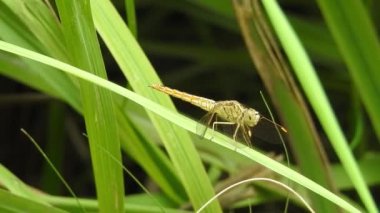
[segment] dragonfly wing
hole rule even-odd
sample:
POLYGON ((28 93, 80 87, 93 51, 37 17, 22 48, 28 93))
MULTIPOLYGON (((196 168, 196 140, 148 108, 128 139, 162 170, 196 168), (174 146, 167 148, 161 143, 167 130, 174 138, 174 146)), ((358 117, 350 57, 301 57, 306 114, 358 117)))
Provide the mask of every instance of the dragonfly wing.
POLYGON ((262 141, 266 143, 275 144, 281 144, 282 142, 282 138, 285 139, 287 135, 287 133, 286 133, 279 128, 274 125, 266 120, 261 119, 255 127, 253 127, 253 137, 262 141), (277 127, 278 129, 280 131, 277 131, 277 127), (281 136, 279 134, 280 132, 281 136))
POLYGON ((196 133, 202 138, 204 138, 205 135, 208 127, 210 127, 213 122, 216 118, 216 113, 213 111, 211 111, 209 112, 201 118, 196 127, 196 133))

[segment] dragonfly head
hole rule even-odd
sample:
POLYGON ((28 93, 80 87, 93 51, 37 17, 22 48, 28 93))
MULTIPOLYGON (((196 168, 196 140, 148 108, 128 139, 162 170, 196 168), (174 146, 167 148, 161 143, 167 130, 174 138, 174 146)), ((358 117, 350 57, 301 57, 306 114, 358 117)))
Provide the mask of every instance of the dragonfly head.
POLYGON ((257 124, 260 119, 261 116, 260 115, 257 111, 251 108, 250 108, 246 110, 244 114, 244 123, 249 126, 252 127, 253 127, 257 124))

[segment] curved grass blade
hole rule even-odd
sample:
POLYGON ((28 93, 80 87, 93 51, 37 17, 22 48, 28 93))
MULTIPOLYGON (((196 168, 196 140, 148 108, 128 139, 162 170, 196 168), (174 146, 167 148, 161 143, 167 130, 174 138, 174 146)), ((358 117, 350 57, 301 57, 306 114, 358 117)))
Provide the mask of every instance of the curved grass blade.
MULTIPOLYGON (((266 1, 250 0, 235 0, 234 3, 236 13, 246 45, 250 53, 251 57, 257 68, 258 73, 263 80, 273 102, 289 131, 289 137, 292 142, 290 145, 294 151, 295 159, 299 159, 297 163, 303 174, 331 190, 336 189, 332 180, 326 156, 314 124, 313 124, 309 110, 305 101, 281 53, 280 49, 268 24, 268 22, 261 8, 261 3, 266 1)), ((317 212, 336 212, 335 207, 320 197, 310 193, 310 198, 317 212)))
POLYGON ((1 164, 0 165, 0 180, 2 188, 4 188, 8 189, 11 193, 24 198, 45 204, 47 204, 48 203, 38 198, 33 190, 29 187, 10 171, 5 167, 1 164))
MULTIPOLYGON (((92 1, 92 11, 95 24, 100 35, 103 39, 126 77, 131 86, 136 92, 152 99, 161 104, 174 110, 174 105, 171 101, 168 96, 155 93, 148 85, 155 83, 159 83, 160 81, 151 64, 145 55, 143 51, 130 32, 116 10, 108 0, 100 0, 96 1, 92 1)), ((202 164, 201 160, 188 133, 182 129, 158 117, 149 111, 147 111, 149 116, 156 128, 171 159, 177 174, 183 185, 188 197, 189 197, 194 208, 200 207, 207 199, 215 194, 211 183, 202 164)), ((222 212, 221 208, 218 203, 214 203, 208 212, 222 212)), ((181 190, 180 195, 185 194, 181 190)))
MULTIPOLYGON (((176 125, 193 133, 196 133, 196 128, 197 122, 170 110, 144 97, 122 87, 97 76, 70 65, 40 54, 28 50, 2 41, 0 41, 0 49, 21 56, 58 68, 69 74, 92 83, 100 87, 106 88, 114 93, 129 99, 142 106, 164 119, 165 119, 176 125)), ((242 145, 238 149, 232 144, 237 144, 233 140, 215 131, 215 134, 211 141, 225 148, 235 151, 251 160, 260 164, 283 176, 288 178, 297 183, 309 189, 336 204, 340 207, 350 212, 361 212, 351 204, 308 178, 272 159, 254 150, 242 145)), ((212 136, 206 132, 206 133, 206 137, 212 136)))
POLYGON ((380 49, 378 33, 378 28, 371 19, 372 15, 369 8, 366 8, 364 1, 349 0, 342 2, 337 1, 319 0, 317 2, 328 26, 343 58, 346 63, 352 79, 356 86, 355 89, 359 94, 368 113, 378 139, 380 139, 380 98, 380 87, 378 81, 380 78, 379 66, 380 68, 380 49))
POLYGON ((49 205, 43 204, 39 202, 15 195, 9 192, 2 189, 0 189, 0 211, 2 212, 15 213, 21 212, 36 213, 44 212, 55 213, 67 213, 67 212, 49 205))
POLYGON ((334 113, 314 68, 299 40, 297 36, 287 21, 285 16, 276 2, 272 0, 264 0, 263 4, 267 11, 269 17, 273 23, 278 36, 287 54, 297 76, 316 114, 334 149, 342 163, 354 185, 357 191, 368 211, 373 212, 378 212, 377 207, 365 182, 362 174, 349 147, 342 130, 334 113))

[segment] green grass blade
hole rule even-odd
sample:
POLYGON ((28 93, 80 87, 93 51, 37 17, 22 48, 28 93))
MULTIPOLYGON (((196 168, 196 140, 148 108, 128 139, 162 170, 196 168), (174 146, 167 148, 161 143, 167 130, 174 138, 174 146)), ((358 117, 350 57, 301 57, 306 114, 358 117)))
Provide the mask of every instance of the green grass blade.
MULTIPOLYGON (((64 123, 66 112, 65 110, 66 108, 64 104, 56 101, 52 101, 49 105, 49 108, 47 113, 48 119, 47 123, 48 123, 46 138, 47 143, 45 147, 46 156, 50 156, 51 161, 58 171, 62 171, 63 167, 63 163, 64 157, 66 153, 64 149, 65 143, 66 138, 64 132, 65 132, 64 123), (57 150, 64 150, 58 153, 57 150)), ((56 174, 52 170, 49 164, 45 163, 42 170, 41 175, 41 189, 46 192, 53 194, 58 194, 62 188, 62 183, 56 181, 56 174)))
MULTIPOLYGON (((197 122, 194 121, 184 116, 174 112, 144 97, 124 88, 92 74, 72 66, 46 56, 0 41, 0 50, 7 51, 54 67, 74 76, 93 83, 131 100, 161 117, 180 127, 196 134, 196 130, 197 122)), ((206 138, 212 137, 211 141, 225 148, 235 151, 253 161, 258 163, 291 180, 303 186, 324 197, 349 212, 361 212, 349 203, 311 180, 274 160, 254 150, 242 145, 237 145, 235 141, 217 132, 207 131, 206 138)))
MULTIPOLYGON (((95 19, 95 23, 98 27, 99 32, 112 52, 123 71, 126 72, 126 76, 132 86, 145 92, 150 92, 148 86, 137 79, 141 79, 148 83, 146 76, 156 79, 153 81, 159 81, 158 77, 147 72, 152 69, 149 61, 143 56, 141 56, 141 49, 136 43, 135 39, 130 34, 122 35, 129 32, 123 22, 120 23, 120 17, 109 3, 100 7, 100 14, 106 17, 100 19, 99 23, 96 21, 97 13, 94 13, 95 19), (131 69, 130 66, 146 66, 146 68, 136 69, 131 69), (117 23, 121 26, 115 27, 117 23), (103 13, 109 11, 107 15, 103 13), (127 44, 132 44, 132 46, 127 46, 127 44), (139 54, 137 58, 134 55, 139 54), (124 40, 128 36, 128 40, 124 40)), ((174 201, 179 203, 188 199, 183 186, 180 181, 178 174, 164 153, 149 141, 136 139, 135 133, 131 129, 131 124, 126 116, 121 113, 118 117, 120 123, 123 129, 122 136, 123 147, 137 160, 152 178, 174 201), (132 134, 126 135, 127 131, 132 134)), ((169 132, 173 130, 166 130, 163 132, 169 132)))
MULTIPOLYGON (((174 109, 174 105, 166 95, 158 94, 147 86, 153 83, 159 83, 160 81, 149 61, 118 14, 109 1, 104 0, 102 1, 93 1, 93 10, 95 24, 99 33, 103 39, 134 90, 140 94, 149 97, 166 106, 174 109)), ((149 112, 149 115, 152 121, 161 137, 166 149, 181 180, 194 208, 198 208, 211 197, 214 195, 213 189, 202 164, 199 156, 187 132, 156 116, 149 112)), ((214 203, 208 211, 213 212, 220 212, 221 209, 218 203, 214 203)))
POLYGON ((2 0, 0 3, 0 31, 1 39, 8 40, 12 39, 12 42, 33 50, 37 50, 41 49, 42 44, 40 42, 36 42, 37 38, 32 33, 28 27, 28 22, 22 18, 23 13, 20 10, 20 2, 11 0, 2 0))
POLYGON ((67 212, 54 207, 53 207, 49 205, 45 205, 38 202, 33 201, 13 194, 2 189, 0 189, 0 212, 5 213, 20 213, 24 212, 35 213, 45 212, 54 213, 62 213, 67 212))
POLYGON ((136 39, 137 37, 137 27, 136 14, 135 9, 136 11, 135 4, 135 0, 125 0, 125 3, 127 15, 127 19, 128 27, 130 30, 132 34, 136 39))
MULTIPOLYGON (((119 165, 112 160, 110 156, 99 150, 97 147, 101 146, 121 162, 121 154, 117 123, 112 95, 109 91, 105 90, 87 82, 79 81, 80 85, 80 89, 83 105, 83 112, 89 141, 97 195, 99 202, 99 208, 101 212, 123 212, 123 205, 124 187, 122 170, 119 165)), ((90 1, 63 0, 57 2, 57 6, 62 24, 71 63, 88 70, 96 75, 107 78, 96 33, 91 14, 90 1)))
POLYGON ((45 203, 45 202, 41 200, 36 196, 34 191, 33 191, 24 183, 10 171, 5 167, 1 164, 0 165, 0 175, 1 185, 12 193, 18 196, 26 198, 30 200, 34 200, 36 202, 45 203))
POLYGON ((370 212, 377 212, 376 207, 357 164, 353 156, 346 140, 332 109, 325 93, 313 67, 297 37, 284 16, 279 7, 273 0, 265 0, 263 3, 274 26, 278 36, 288 56, 296 74, 302 86, 328 137, 329 138, 334 149, 355 186, 364 204, 370 212))
MULTIPOLYGON (((29 61, 22 61, 22 59, 1 54, 1 60, 2 66, 0 66, 0 72, 4 75, 43 91, 50 95, 64 100, 69 103, 72 107, 78 111, 80 110, 81 106, 78 95, 75 96, 77 88, 69 78, 60 72, 54 71, 49 67, 29 61)), ((2 40, 22 46, 29 49, 49 55, 62 55, 57 53, 52 53, 52 51, 47 51, 47 48, 39 42, 37 38, 44 40, 51 40, 46 35, 54 36, 61 33, 60 31, 48 34, 42 32, 44 30, 34 31, 34 35, 28 27, 36 23, 25 18, 24 13, 20 11, 20 1, 6 0, 8 1, 0 1, 0 34, 2 40)))
POLYGON ((356 85, 358 91, 371 120, 379 140, 380 138, 380 85, 378 81, 380 78, 379 66, 380 68, 380 44, 375 26, 371 23, 370 16, 362 1, 351 0, 341 1, 318 0, 317 1, 335 40, 342 56, 347 65, 353 81, 356 85))
POLYGON ((118 122, 120 127, 122 131, 120 131, 121 143, 122 148, 135 160, 138 162, 138 163, 160 187, 167 195, 172 200, 178 204, 183 203, 186 199, 186 195, 180 181, 176 175, 173 167, 171 163, 165 154, 156 146, 152 142, 147 140, 146 136, 143 134, 137 134, 137 132, 132 123, 128 118, 123 112, 122 110, 118 108, 118 122))
MULTIPOLYGON (((5 0, 7 5, 0 0, 0 35, 8 41, 38 52, 60 58, 67 54, 60 54, 59 51, 66 52, 65 48, 57 48, 64 44, 61 27, 54 17, 44 8, 38 3, 38 7, 31 9, 31 2, 27 1, 28 9, 18 12, 21 1, 13 1, 5 0), (42 14, 41 23, 37 23, 38 16, 32 14, 42 14), (41 44, 39 41, 50 41, 41 44), (49 26, 53 23, 59 26, 49 26), (32 28, 37 25, 38 30, 32 28), (61 43, 55 45, 54 41, 61 43), (44 20, 49 18, 52 20, 44 20)), ((12 55, 1 53, 0 58, 0 73, 11 78, 43 92, 51 96, 59 98, 67 102, 78 112, 82 111, 82 107, 79 98, 78 88, 73 84, 78 79, 71 79, 59 72, 53 73, 52 68, 41 64, 29 61, 22 62, 25 59, 12 55)), ((123 147, 128 147, 128 152, 147 172, 152 179, 177 203, 182 203, 187 198, 182 186, 167 157, 157 146, 147 143, 136 136, 135 130, 131 127, 131 123, 124 119, 127 119, 123 112, 117 109, 117 118, 120 130, 120 136, 123 147)), ((69 59, 65 58, 61 60, 67 61, 69 59)))
MULTIPOLYGON (((262 7, 259 3, 260 1, 248 1, 234 1, 235 10, 247 48, 260 76, 276 107, 278 109, 282 119, 289 131, 289 141, 293 151, 293 154, 300 172, 323 186, 333 191, 335 188, 329 173, 328 165, 325 154, 321 147, 321 141, 317 134, 315 126, 311 121, 311 114, 304 99, 300 90, 294 80, 274 38, 273 32, 270 29, 268 21, 265 17, 262 7)), ((318 212, 337 212, 336 208, 323 198, 314 194, 310 194, 309 197, 314 209, 318 212)))
POLYGON ((22 3, 23 10, 17 10, 19 16, 26 24, 28 28, 37 39, 33 42, 40 41, 37 43, 43 44, 43 50, 56 58, 63 60, 68 58, 66 50, 63 36, 61 26, 57 17, 55 17, 54 11, 51 11, 49 7, 47 7, 45 3, 39 0, 20 0, 16 1, 8 1, 13 4, 13 8, 18 9, 22 3))
MULTIPOLYGON (((136 194, 138 195, 127 196, 124 200, 124 212, 133 213, 163 213, 162 209, 153 203, 152 204, 151 198, 146 196, 146 194, 136 194)), ((69 212, 80 213, 80 211, 75 205, 75 200, 72 198, 63 197, 55 196, 46 196, 42 198, 49 203, 53 205, 63 209, 69 212)), ((99 206, 97 201, 92 199, 88 199, 82 198, 80 201, 88 212, 99 212, 99 206)), ((179 210, 172 208, 164 208, 164 213, 189 213, 192 211, 179 210)), ((162 203, 166 202, 163 197, 159 195, 153 195, 162 203)))

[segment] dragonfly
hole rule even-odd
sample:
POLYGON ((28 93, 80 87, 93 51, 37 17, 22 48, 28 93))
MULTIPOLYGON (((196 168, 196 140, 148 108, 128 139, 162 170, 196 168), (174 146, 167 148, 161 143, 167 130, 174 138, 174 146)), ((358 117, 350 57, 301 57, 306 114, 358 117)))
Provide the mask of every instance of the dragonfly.
MULTIPOLYGON (((229 100, 217 101, 210 99, 194 95, 174 89, 158 84, 153 84, 149 86, 154 89, 167 94, 171 96, 192 104, 208 112, 201 120, 206 123, 206 127, 212 125, 212 130, 215 131, 216 127, 221 125, 225 125, 236 126, 233 135, 233 140, 237 141, 237 136, 240 131, 244 140, 249 147, 251 147, 251 139, 252 133, 251 128, 255 127, 261 119, 266 120, 279 127, 282 131, 286 133, 287 131, 284 127, 272 121, 261 115, 259 112, 252 108, 247 107, 235 100, 229 100), (218 122, 217 118, 223 119, 218 122)), ((208 128, 205 128, 202 137, 205 133, 208 128)))

